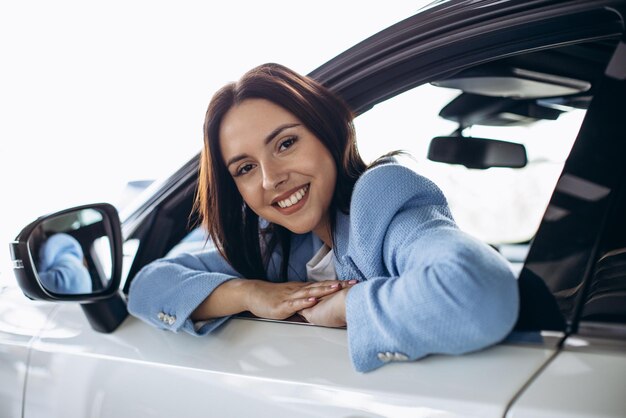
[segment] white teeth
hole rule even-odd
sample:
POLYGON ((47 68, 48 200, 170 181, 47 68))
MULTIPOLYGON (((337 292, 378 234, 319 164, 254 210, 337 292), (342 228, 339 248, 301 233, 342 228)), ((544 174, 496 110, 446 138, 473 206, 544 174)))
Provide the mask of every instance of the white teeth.
POLYGON ((307 185, 297 191, 287 198, 276 203, 282 208, 287 208, 295 204, 299 201, 304 197, 308 190, 308 185, 307 185))

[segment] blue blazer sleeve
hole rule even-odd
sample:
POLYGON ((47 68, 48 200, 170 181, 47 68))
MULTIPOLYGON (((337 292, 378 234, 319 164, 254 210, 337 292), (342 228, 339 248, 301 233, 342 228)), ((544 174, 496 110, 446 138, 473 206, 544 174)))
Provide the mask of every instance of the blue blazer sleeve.
POLYGON ((208 321, 200 328, 196 330, 192 321, 189 317, 196 307, 210 295, 215 288, 226 281, 240 276, 221 256, 217 250, 213 249, 207 252, 196 254, 182 254, 173 258, 157 260, 145 266, 136 276, 131 284, 128 299, 128 309, 131 314, 154 326, 176 332, 182 330, 194 335, 203 335, 209 333, 226 321, 229 317, 219 318, 208 321))
POLYGON ((503 339, 513 327, 518 313, 518 297, 516 280, 506 262, 495 250, 461 231, 453 221, 444 196, 435 184, 404 167, 389 165, 374 169, 363 175, 355 187, 350 218, 349 260, 366 280, 350 289, 346 304, 350 356, 357 371, 368 371, 381 366, 391 359, 414 360, 433 353, 460 354, 484 348, 503 339), (371 242, 383 244, 374 248, 371 242))
MULTIPOLYGON (((194 335, 205 335, 222 325, 229 317, 217 318, 207 321, 202 321, 203 326, 196 328, 189 316, 220 284, 234 278, 243 277, 231 267, 214 247, 210 250, 195 254, 184 253, 172 258, 159 259, 145 266, 134 278, 130 287, 128 299, 128 309, 131 314, 156 327, 176 332, 181 330, 194 335)), ((293 235, 288 278, 279 277, 282 253, 278 247, 271 255, 267 269, 268 280, 274 282, 286 280, 306 281, 306 263, 321 246, 321 241, 311 233, 301 235, 293 235)))
POLYGON ((58 233, 49 237, 40 248, 38 274, 41 281, 45 288, 51 291, 62 294, 72 294, 89 293, 92 289, 92 285, 90 275, 83 262, 84 255, 81 247, 78 241, 70 235, 63 233, 58 233))

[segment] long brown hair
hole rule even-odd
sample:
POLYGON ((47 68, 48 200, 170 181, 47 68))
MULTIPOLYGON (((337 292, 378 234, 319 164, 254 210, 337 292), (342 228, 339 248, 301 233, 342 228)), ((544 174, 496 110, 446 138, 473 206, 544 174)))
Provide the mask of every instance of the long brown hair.
POLYGON ((261 65, 247 72, 238 82, 228 84, 215 93, 207 109, 204 127, 204 145, 201 158, 195 209, 199 212, 200 220, 223 257, 244 277, 266 279, 266 267, 273 249, 280 243, 282 254, 281 279, 286 280, 290 248, 290 232, 280 225, 270 224, 261 229, 258 216, 245 204, 223 160, 219 143, 220 127, 224 116, 231 108, 247 99, 264 99, 282 107, 298 118, 323 144, 329 151, 335 162, 337 170, 337 180, 329 211, 332 233, 334 229, 336 209, 348 212, 354 184, 367 167, 360 156, 356 147, 352 112, 341 99, 324 86, 281 65, 272 63, 261 65))

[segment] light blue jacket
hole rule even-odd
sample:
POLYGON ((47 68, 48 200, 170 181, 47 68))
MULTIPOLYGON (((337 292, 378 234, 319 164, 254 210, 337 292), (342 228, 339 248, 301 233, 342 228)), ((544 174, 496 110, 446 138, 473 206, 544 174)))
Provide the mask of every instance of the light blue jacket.
MULTIPOLYGON (((353 192, 350 215, 337 214, 334 252, 337 277, 342 280, 357 279, 361 282, 349 290, 346 304, 348 341, 351 360, 357 371, 369 371, 395 360, 413 360, 435 353, 459 354, 482 349, 503 339, 512 329, 518 313, 518 296, 516 280, 505 261, 496 251, 458 229, 452 218, 444 196, 434 183, 407 168, 394 164, 386 164, 368 170, 358 181, 353 192)), ((239 276, 214 249, 198 255, 184 254, 172 259, 157 260, 143 268, 132 282, 129 297, 129 312, 154 326, 175 331, 183 330, 196 335, 207 334, 222 324, 228 317, 211 321, 196 331, 188 316, 222 282, 239 276)), ((321 241, 311 233, 292 236, 289 280, 306 280, 305 265, 321 246, 321 241)), ((273 253, 268 269, 269 280, 278 281, 281 256, 279 249, 273 253)))
POLYGON ((92 291, 92 285, 90 275, 83 263, 83 251, 78 241, 70 235, 63 233, 56 233, 48 238, 42 245, 39 251, 38 275, 44 287, 50 291, 61 294, 73 294, 88 293, 92 291))

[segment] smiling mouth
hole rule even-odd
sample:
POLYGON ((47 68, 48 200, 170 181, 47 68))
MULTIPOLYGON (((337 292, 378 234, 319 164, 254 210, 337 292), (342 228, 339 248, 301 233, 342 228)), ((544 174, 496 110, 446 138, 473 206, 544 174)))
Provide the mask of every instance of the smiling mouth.
POLYGON ((310 188, 310 184, 307 184, 296 191, 286 198, 284 198, 272 204, 280 208, 285 209, 297 204, 299 202, 306 196, 310 188))

